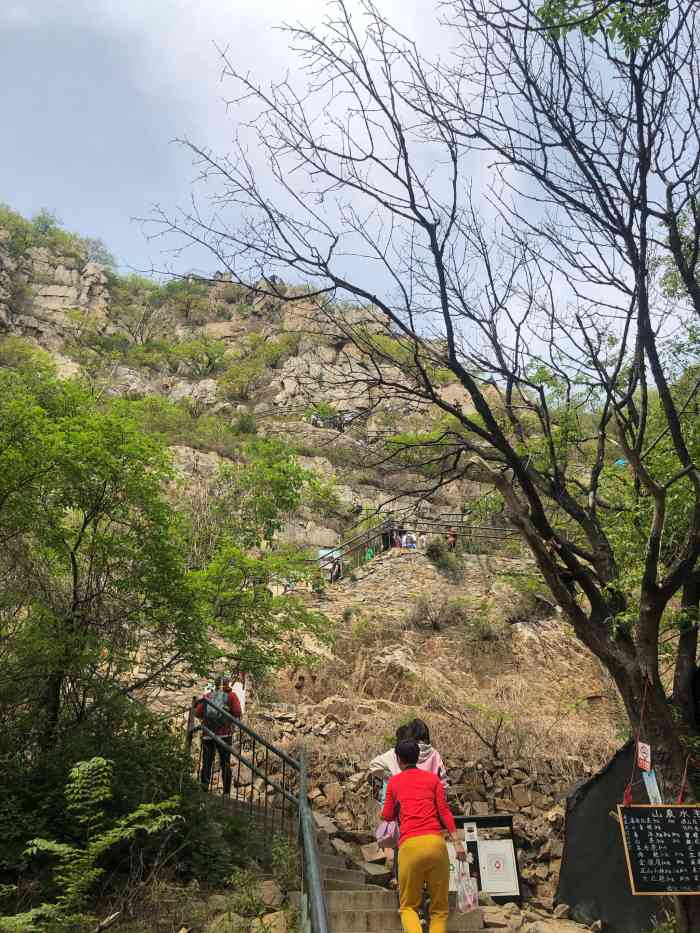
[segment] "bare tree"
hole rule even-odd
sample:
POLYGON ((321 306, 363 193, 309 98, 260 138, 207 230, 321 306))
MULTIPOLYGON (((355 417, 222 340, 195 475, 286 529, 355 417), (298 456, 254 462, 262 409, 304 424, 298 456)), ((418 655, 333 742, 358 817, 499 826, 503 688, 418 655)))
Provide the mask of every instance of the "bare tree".
MULTIPOLYGON (((289 27, 290 44, 298 52, 301 78, 263 86, 238 71, 224 52, 224 75, 241 89, 236 101, 248 116, 234 155, 221 157, 188 141, 212 197, 208 207, 160 218, 164 230, 208 246, 237 281, 308 306, 352 343, 345 373, 349 391, 401 399, 431 417, 429 429, 387 447, 385 457, 421 462, 428 487, 466 477, 494 486, 579 639, 602 661, 615 680, 633 731, 651 742, 667 796, 675 795, 687 762, 693 785, 696 775, 691 753, 700 735, 697 702, 697 628, 700 593, 700 440, 692 412, 697 398, 697 340, 691 323, 700 313, 698 34, 695 4, 671 3, 668 18, 636 48, 618 47, 601 32, 591 39, 553 34, 538 20, 533 0, 517 0, 506 8, 489 0, 456 0, 445 7, 445 27, 457 49, 446 59, 431 62, 368 2, 359 23, 340 0, 321 28, 289 27), (659 286, 663 270, 678 276, 683 297, 673 301, 659 286), (308 288, 281 294, 271 275, 307 282, 308 288), (364 317, 338 300, 348 298, 365 307, 364 317), (488 178, 478 209, 471 191, 488 178)), ((691 897, 678 900, 679 930, 700 930, 700 907, 691 897)))

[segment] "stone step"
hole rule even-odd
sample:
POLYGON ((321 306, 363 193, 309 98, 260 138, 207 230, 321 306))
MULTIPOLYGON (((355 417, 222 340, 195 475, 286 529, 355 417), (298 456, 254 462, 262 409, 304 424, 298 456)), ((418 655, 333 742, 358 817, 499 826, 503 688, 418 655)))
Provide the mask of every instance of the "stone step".
POLYGON ((319 860, 322 867, 334 868, 342 870, 347 868, 346 861, 344 857, 333 854, 319 853, 319 860))
MULTIPOLYGON (((326 888, 326 898, 328 909, 340 911, 344 910, 397 909, 397 898, 395 893, 376 887, 367 887, 360 889, 336 890, 326 888)), ((300 902, 300 896, 298 892, 292 892, 289 897, 291 905, 297 907, 300 902)))
POLYGON ((365 876, 363 872, 358 870, 352 870, 345 868, 335 868, 321 865, 321 875, 323 880, 332 881, 354 883, 356 888, 360 888, 364 886, 365 876))
POLYGON ((322 879, 323 888, 326 892, 337 891, 357 891, 361 889, 364 890, 364 887, 360 885, 355 881, 342 881, 322 879))
POLYGON ((398 900, 395 892, 376 887, 365 887, 364 889, 351 891, 327 893, 328 910, 352 910, 397 909, 398 900))
MULTIPOLYGON (((398 911, 395 907, 393 910, 386 909, 370 910, 329 910, 329 924, 334 933, 394 933, 402 930, 401 919, 398 911)), ((448 933, 460 933, 464 931, 480 930, 484 928, 482 911, 478 909, 467 914, 451 913, 448 920, 448 933)))

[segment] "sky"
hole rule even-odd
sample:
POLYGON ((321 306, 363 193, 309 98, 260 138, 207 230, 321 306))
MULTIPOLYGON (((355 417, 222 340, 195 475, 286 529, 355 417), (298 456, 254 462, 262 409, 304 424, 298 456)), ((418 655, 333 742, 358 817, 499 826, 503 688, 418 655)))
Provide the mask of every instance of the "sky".
MULTIPOLYGON (((5 138, 0 149, 0 200, 28 217, 44 207, 54 211, 67 230, 102 238, 124 271, 163 268, 162 243, 149 241, 138 219, 149 215, 155 203, 170 211, 189 200, 194 172, 189 155, 172 141, 179 136, 225 151, 235 131, 235 117, 225 110, 226 87, 220 82, 220 64, 215 45, 228 46, 236 63, 264 77, 278 76, 294 64, 284 36, 274 27, 283 21, 319 22, 326 7, 318 0, 125 0, 2 0, 0 7, 0 100, 5 138)), ((412 34, 437 35, 433 16, 426 22, 427 3, 416 0, 385 0, 381 8, 412 34)))

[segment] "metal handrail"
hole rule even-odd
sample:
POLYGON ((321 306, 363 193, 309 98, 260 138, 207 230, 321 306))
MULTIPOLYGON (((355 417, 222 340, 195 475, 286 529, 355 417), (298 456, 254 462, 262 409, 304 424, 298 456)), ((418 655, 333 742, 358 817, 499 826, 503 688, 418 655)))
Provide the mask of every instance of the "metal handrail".
POLYGON ((315 933, 328 933, 329 927, 327 906, 320 871, 320 861, 314 823, 312 814, 307 795, 307 776, 306 759, 303 749, 300 758, 299 789, 299 803, 300 833, 304 862, 307 867, 306 882, 312 929, 315 933))
POLYGON ((495 526, 467 525, 463 522, 434 520, 430 519, 417 519, 410 522, 399 522, 390 518, 392 524, 389 528, 378 525, 338 544, 322 557, 309 559, 309 563, 316 563, 320 570, 327 569, 336 561, 344 557, 349 553, 374 542, 399 527, 411 531, 432 529, 444 533, 445 529, 459 529, 454 531, 456 536, 474 539, 496 539, 500 540, 518 535, 514 529, 503 528, 495 526))
POLYGON ((283 751, 275 746, 240 720, 235 718, 228 710, 219 706, 206 697, 203 697, 197 701, 211 706, 224 716, 226 720, 251 738, 277 755, 295 770, 299 770, 299 763, 292 758, 283 751))
POLYGON ((237 752, 219 736, 203 724, 195 727, 191 732, 200 731, 209 739, 211 739, 226 752, 231 752, 243 764, 250 769, 252 773, 266 781, 267 784, 295 805, 299 806, 299 799, 284 788, 272 779, 264 772, 258 769, 257 765, 246 757, 240 751, 237 752))
MULTIPOLYGON (((306 890, 311 933, 329 933, 328 910, 322 881, 320 860, 316 835, 316 829, 307 792, 307 775, 306 760, 303 749, 299 762, 283 751, 207 697, 193 697, 189 712, 187 726, 187 746, 190 751, 195 732, 200 731, 206 738, 239 762, 239 776, 241 763, 248 768, 252 774, 264 780, 265 792, 265 805, 264 814, 267 821, 267 787, 271 788, 282 797, 282 826, 284 826, 284 801, 286 800, 296 808, 298 816, 298 829, 302 859, 303 872, 302 883, 306 890), (216 709, 230 726, 250 738, 253 744, 252 756, 242 754, 242 740, 238 749, 211 730, 204 721, 199 726, 195 721, 195 709, 201 703, 216 709), (270 752, 282 762, 282 779, 279 783, 271 777, 269 772, 270 752), (295 796, 284 785, 286 765, 298 776, 298 792, 295 796), (255 750, 257 744, 265 750, 265 769, 258 767, 255 750)), ((253 797, 251 793, 250 800, 250 810, 253 814, 253 797)))

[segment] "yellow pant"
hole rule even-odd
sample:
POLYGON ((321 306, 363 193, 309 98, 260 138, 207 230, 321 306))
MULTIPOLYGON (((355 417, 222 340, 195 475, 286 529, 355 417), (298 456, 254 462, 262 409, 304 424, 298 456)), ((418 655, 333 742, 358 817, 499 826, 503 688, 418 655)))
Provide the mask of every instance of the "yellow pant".
POLYGON ((403 930, 407 933, 421 933, 421 926, 417 910, 421 903, 424 883, 426 883, 430 897, 430 933, 446 933, 449 907, 449 879, 450 869, 448 853, 444 839, 437 835, 425 835, 408 838, 400 847, 398 857, 398 872, 400 911, 403 930))

